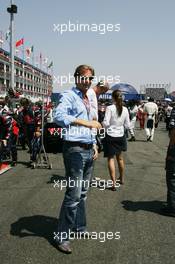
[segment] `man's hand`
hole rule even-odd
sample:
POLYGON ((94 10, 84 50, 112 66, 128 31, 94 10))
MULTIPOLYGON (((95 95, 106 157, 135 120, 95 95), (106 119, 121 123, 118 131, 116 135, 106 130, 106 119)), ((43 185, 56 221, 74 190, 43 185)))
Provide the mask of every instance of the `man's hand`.
POLYGON ((98 129, 102 128, 101 124, 97 121, 94 120, 92 121, 87 122, 89 123, 88 126, 90 128, 94 128, 98 129))
POLYGON ((73 123, 74 124, 87 127, 89 128, 93 128, 98 129, 102 128, 101 124, 97 121, 93 120, 94 121, 88 121, 80 119, 76 119, 73 123))

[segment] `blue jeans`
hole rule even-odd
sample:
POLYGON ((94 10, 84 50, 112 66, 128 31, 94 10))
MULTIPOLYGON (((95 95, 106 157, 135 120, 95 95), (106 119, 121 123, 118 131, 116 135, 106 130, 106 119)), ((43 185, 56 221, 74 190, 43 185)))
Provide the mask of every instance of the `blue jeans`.
POLYGON ((86 231, 86 218, 85 203, 93 169, 93 149, 84 149, 78 146, 72 146, 64 142, 63 149, 63 155, 66 174, 67 184, 65 195, 62 205, 59 218, 58 229, 58 236, 56 240, 60 243, 70 240, 69 239, 68 235, 70 231, 86 231), (62 238, 60 234, 64 232, 66 235, 62 238), (69 184, 70 180, 74 183, 69 184))

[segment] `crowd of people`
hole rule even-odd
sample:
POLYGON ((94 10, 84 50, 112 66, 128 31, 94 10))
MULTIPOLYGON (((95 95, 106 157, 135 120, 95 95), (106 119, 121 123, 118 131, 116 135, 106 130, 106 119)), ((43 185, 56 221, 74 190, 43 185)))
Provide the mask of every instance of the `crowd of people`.
POLYGON ((72 89, 67 90, 60 94, 58 106, 53 110, 53 105, 45 105, 44 110, 41 104, 32 105, 28 99, 23 98, 16 106, 13 110, 9 108, 5 100, 0 101, 0 162, 10 157, 12 159, 11 164, 15 167, 18 161, 17 149, 16 144, 20 144, 22 149, 25 150, 27 145, 30 156, 30 164, 36 161, 41 145, 42 119, 44 114, 44 124, 51 122, 65 130, 61 132, 63 147, 62 149, 67 182, 75 181, 74 187, 67 185, 67 186, 59 217, 58 230, 56 241, 58 249, 66 253, 71 253, 70 243, 68 235, 70 232, 81 233, 86 233, 86 218, 85 203, 89 186, 82 182, 91 182, 93 177, 94 161, 98 158, 98 154, 102 144, 105 158, 107 158, 107 163, 111 180, 111 190, 116 192, 116 183, 124 184, 124 161, 122 152, 127 150, 127 139, 130 134, 128 141, 133 142, 137 140, 135 132, 136 122, 138 120, 140 124, 140 129, 145 129, 146 141, 151 142, 153 141, 155 129, 158 125, 158 122, 164 120, 170 136, 170 142, 167 154, 166 165, 166 171, 167 187, 168 191, 167 196, 167 203, 164 209, 164 214, 175 216, 175 131, 175 107, 170 106, 169 104, 163 105, 159 102, 155 103, 153 98, 149 98, 148 101, 138 103, 133 100, 124 103, 122 93, 119 89, 112 92, 112 104, 100 109, 98 105, 98 99, 99 95, 108 91, 109 87, 107 82, 101 81, 91 88, 92 81, 96 71, 90 66, 86 65, 81 65, 76 68, 74 75, 75 79, 75 85, 72 89), (101 143, 99 140, 99 130, 104 128, 105 136, 101 143), (115 161, 117 161, 119 172, 118 178, 116 174, 115 161), (63 239, 62 233, 66 234, 63 239))
MULTIPOLYGON (((33 105, 27 98, 23 98, 13 107, 9 107, 8 101, 5 99, 0 100, 0 163, 7 160, 10 160, 12 166, 16 166, 18 161, 18 156, 17 145, 20 145, 23 150, 28 150, 29 156, 29 165, 32 165, 33 162, 36 162, 37 155, 39 151, 41 143, 41 135, 42 103, 40 102, 33 105)), ((44 116, 45 122, 52 122, 53 118, 52 117, 52 111, 53 105, 45 105, 44 110, 44 116)))
MULTIPOLYGON (((33 162, 36 162, 37 157, 41 144, 41 124, 42 106, 42 102, 40 102, 33 104, 27 99, 23 98, 16 103, 13 107, 9 107, 8 100, 2 98, 0 101, 0 162, 7 160, 11 160, 11 165, 16 166, 18 161, 17 148, 17 144, 19 144, 23 150, 28 149, 30 156, 29 164, 32 165, 33 162)), ((131 138, 127 141, 135 141, 136 139, 135 133, 136 121, 138 121, 140 125, 140 129, 145 129, 147 137, 147 141, 153 141, 154 133, 154 128, 158 126, 158 121, 164 121, 166 124, 166 128, 169 132, 169 127, 171 112, 173 108, 170 103, 162 104, 159 102, 152 102, 155 101, 151 98, 146 102, 140 102, 133 100, 126 102, 124 100, 123 104, 128 108, 130 124, 125 132, 127 137, 129 133, 131 138)), ((91 89, 88 89, 87 93, 92 110, 94 113, 94 120, 98 120, 102 124, 105 116, 106 108, 106 103, 109 105, 109 101, 101 105, 98 102, 98 97, 109 90, 109 85, 105 82, 101 81, 91 89)), ((44 106, 44 124, 49 123, 53 123, 53 117, 54 103, 44 106)))
MULTIPOLYGON (((87 197, 88 187, 82 183, 91 181, 93 172, 94 162, 98 157, 98 132, 95 134, 91 132, 105 128, 105 137, 103 141, 104 155, 107 159, 108 168, 112 183, 110 189, 115 192, 117 182, 124 185, 124 161, 122 152, 127 150, 127 130, 131 136, 130 141, 135 141, 135 127, 136 119, 139 119, 141 128, 145 128, 146 138, 146 142, 153 141, 155 126, 158 126, 159 116, 159 108, 152 98, 139 106, 134 102, 130 102, 127 108, 124 104, 121 91, 113 91, 112 95, 113 103, 105 109, 104 115, 101 114, 99 119, 97 101, 97 96, 96 89, 90 88, 95 72, 91 66, 85 65, 80 65, 75 70, 74 76, 75 78, 75 85, 72 89, 64 91, 60 97, 59 103, 56 109, 53 121, 66 130, 63 137, 63 157, 67 182, 74 182, 74 186, 67 186, 63 202, 61 207, 57 229, 58 233, 55 237, 57 248, 61 251, 68 254, 72 252, 70 245, 70 239, 69 234, 72 233, 83 235, 89 234, 86 229, 86 217, 85 202, 87 197), (119 170, 119 177, 116 177, 115 162, 115 157, 117 161, 119 170)), ((175 194, 174 171, 168 165, 167 170, 167 182, 168 194, 167 203, 164 209, 166 215, 175 215, 175 194)), ((106 83, 98 83, 97 86, 103 90, 108 87, 106 83)), ((170 142, 174 145, 175 138, 174 133, 170 133, 172 139, 170 142)), ((169 160, 174 156, 174 151, 169 160)))

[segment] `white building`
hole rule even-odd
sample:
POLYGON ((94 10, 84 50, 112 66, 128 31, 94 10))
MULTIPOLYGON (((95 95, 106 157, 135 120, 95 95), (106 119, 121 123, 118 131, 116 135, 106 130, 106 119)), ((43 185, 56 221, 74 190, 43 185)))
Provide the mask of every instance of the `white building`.
MULTIPOLYGON (((32 65, 17 57, 15 57, 15 64, 14 68, 15 68, 14 76, 15 90, 20 92, 21 96, 30 99, 33 103, 44 98, 46 101, 49 96, 50 98, 53 88, 52 76, 49 74, 32 65)), ((10 63, 9 52, 6 51, 0 48, 0 97, 4 97, 7 93, 7 92, 10 87, 10 75, 11 77, 10 68, 10 63)))

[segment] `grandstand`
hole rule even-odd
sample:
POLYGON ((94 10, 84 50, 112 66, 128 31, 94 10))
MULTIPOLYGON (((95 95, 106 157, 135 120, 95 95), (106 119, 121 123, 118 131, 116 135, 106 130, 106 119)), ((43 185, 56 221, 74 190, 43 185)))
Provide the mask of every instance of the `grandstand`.
POLYGON ((151 97, 155 99, 156 100, 161 100, 165 98, 169 92, 170 86, 172 84, 168 83, 166 84, 150 84, 142 85, 140 89, 141 93, 145 95, 145 99, 149 97, 151 97))

